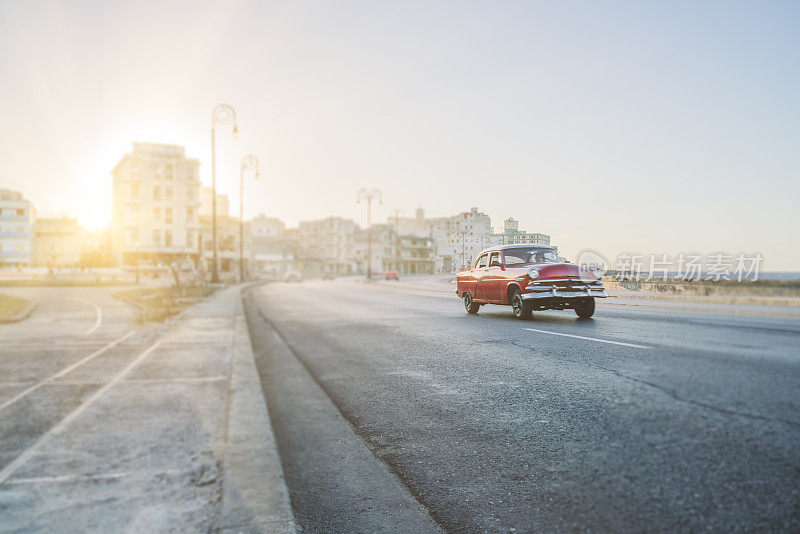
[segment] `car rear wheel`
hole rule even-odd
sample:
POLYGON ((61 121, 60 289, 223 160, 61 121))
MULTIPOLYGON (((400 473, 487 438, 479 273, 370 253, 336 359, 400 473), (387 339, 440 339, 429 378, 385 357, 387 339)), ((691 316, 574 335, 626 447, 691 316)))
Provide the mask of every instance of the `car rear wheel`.
POLYGON ((465 309, 470 314, 476 314, 480 308, 479 304, 475 303, 470 293, 466 291, 463 296, 465 309))
POLYGON ((524 301, 521 296, 521 292, 519 289, 515 289, 512 295, 511 302, 514 315, 517 319, 524 320, 529 320, 532 316, 532 308, 530 303, 524 301))
POLYGON ((578 317, 583 319, 587 319, 592 317, 595 311, 595 301, 593 297, 589 297, 576 305, 575 310, 578 317))

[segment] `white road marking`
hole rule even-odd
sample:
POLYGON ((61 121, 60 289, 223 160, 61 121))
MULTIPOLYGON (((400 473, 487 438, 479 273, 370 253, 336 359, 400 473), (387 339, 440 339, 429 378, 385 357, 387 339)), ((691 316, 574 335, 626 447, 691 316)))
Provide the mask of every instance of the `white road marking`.
POLYGON ((119 382, 148 356, 160 345, 160 341, 157 341, 138 356, 113 378, 89 397, 89 398, 44 434, 31 446, 0 471, 0 486, 21 467, 26 462, 32 457, 37 454, 40 448, 55 435, 59 434, 75 419, 79 416, 105 393, 119 382))
POLYGON ((652 348, 648 346, 630 343, 613 341, 589 337, 577 335, 560 333, 549 331, 530 328, 524 328, 524 330, 554 335, 581 339, 595 341, 603 343, 625 346, 644 349, 649 349, 652 348))
POLYGON ((14 403, 43 386, 65 375, 84 364, 117 345, 134 334, 135 332, 131 331, 78 361, 55 374, 27 388, 0 405, 0 411, 14 403))
POLYGON ((3 352, 8 352, 12 351, 17 352, 36 352, 38 353, 56 350, 60 352, 67 351, 72 351, 83 350, 89 347, 102 345, 96 342, 90 344, 79 346, 57 345, 49 344, 44 346, 40 345, 30 346, 19 346, 3 347, 3 352))
POLYGON ((77 298, 71 297, 62 297, 66 300, 69 300, 82 303, 91 306, 95 309, 97 316, 95 323, 88 330, 84 332, 85 335, 89 335, 93 333, 100 325, 102 321, 102 312, 100 308, 95 304, 89 301, 77 298))
POLYGON ((166 469, 154 471, 143 471, 123 472, 89 475, 85 474, 35 477, 11 479, 5 483, 10 485, 72 482, 110 480, 114 480, 129 477, 145 477, 191 473, 193 469, 187 468, 182 469, 166 469))
POLYGON ((172 378, 168 377, 162 378, 152 378, 130 379, 123 380, 123 383, 128 384, 154 384, 187 383, 189 384, 196 383, 215 382, 228 380, 228 376, 210 376, 208 377, 180 377, 172 378))

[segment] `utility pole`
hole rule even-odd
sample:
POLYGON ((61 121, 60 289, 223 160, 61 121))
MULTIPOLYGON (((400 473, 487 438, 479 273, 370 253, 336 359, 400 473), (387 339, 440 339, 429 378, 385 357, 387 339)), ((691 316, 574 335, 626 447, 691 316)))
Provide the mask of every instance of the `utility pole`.
POLYGON ((368 238, 367 261, 367 279, 370 280, 372 271, 371 265, 372 259, 371 251, 372 245, 371 216, 371 206, 372 200, 377 198, 380 204, 382 204, 382 198, 381 191, 376 188, 369 189, 363 188, 358 191, 357 202, 359 205, 364 198, 367 202, 367 222, 368 238))

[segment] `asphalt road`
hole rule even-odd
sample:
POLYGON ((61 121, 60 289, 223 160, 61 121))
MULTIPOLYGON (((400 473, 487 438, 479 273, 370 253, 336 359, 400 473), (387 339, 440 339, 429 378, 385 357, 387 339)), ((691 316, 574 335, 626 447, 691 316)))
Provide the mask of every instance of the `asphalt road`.
POLYGON ((800 521, 800 320, 599 305, 593 320, 578 320, 572 311, 534 313, 533 321, 515 321, 509 308, 484 306, 476 316, 468 316, 455 295, 382 283, 368 286, 347 280, 266 285, 252 291, 248 316, 256 353, 298 523, 310 531, 374 530, 389 503, 411 497, 445 531, 572 531, 763 530, 798 531, 800 521), (379 495, 365 507, 362 487, 396 485, 385 500, 379 495), (272 356, 279 338, 288 345, 280 359, 272 356), (360 446, 371 451, 372 460, 357 452, 360 446), (334 484, 334 477, 346 478, 348 483, 334 484))

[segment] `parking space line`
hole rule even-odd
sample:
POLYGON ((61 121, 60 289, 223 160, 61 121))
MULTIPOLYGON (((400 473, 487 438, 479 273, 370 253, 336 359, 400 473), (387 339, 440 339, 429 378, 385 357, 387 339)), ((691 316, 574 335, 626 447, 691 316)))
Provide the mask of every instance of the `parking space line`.
POLYGON ((130 477, 153 477, 167 475, 183 474, 192 472, 192 468, 185 468, 181 469, 167 469, 144 471, 118 472, 114 473, 87 475, 88 474, 66 475, 50 476, 23 478, 18 478, 6 481, 6 484, 12 485, 37 484, 49 483, 76 482, 86 482, 108 480, 113 480, 130 477))
POLYGON ((33 456, 38 453, 39 449, 54 436, 60 433, 75 419, 80 415, 110 389, 120 381, 146 358, 160 345, 160 341, 157 341, 138 356, 121 371, 103 386, 96 391, 85 401, 44 434, 32 445, 5 467, 0 473, 0 486, 21 467, 26 462, 33 456))
POLYGON ((100 325, 102 321, 102 312, 100 308, 95 304, 89 301, 83 299, 72 297, 62 297, 66 300, 69 300, 82 303, 91 306, 95 309, 97 316, 95 323, 89 329, 84 332, 85 335, 89 335, 93 333, 100 325))
POLYGON ((228 380, 228 376, 209 376, 207 377, 174 377, 152 378, 126 379, 122 383, 129 384, 158 384, 185 383, 190 384, 195 383, 216 382, 228 380))
POLYGON ((524 328, 524 330, 559 336, 588 340, 604 343, 623 346, 645 349, 650 349, 651 347, 643 345, 623 342, 613 341, 590 337, 570 334, 560 333, 549 331, 530 328, 524 328))
POLYGON ((27 388, 0 405, 0 411, 23 398, 34 391, 47 384, 65 375, 112 348, 131 336, 134 335, 135 331, 131 331, 78 361, 55 374, 27 388))

